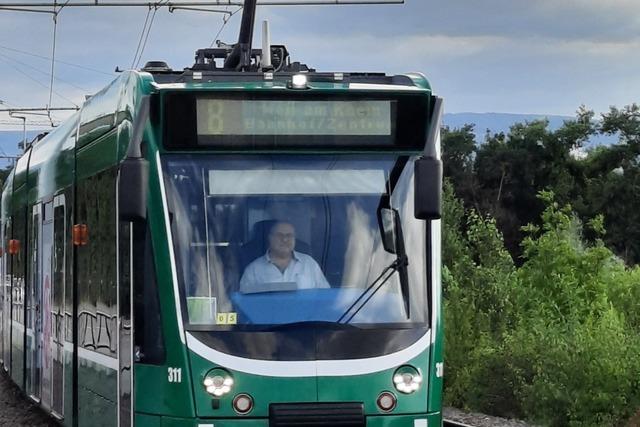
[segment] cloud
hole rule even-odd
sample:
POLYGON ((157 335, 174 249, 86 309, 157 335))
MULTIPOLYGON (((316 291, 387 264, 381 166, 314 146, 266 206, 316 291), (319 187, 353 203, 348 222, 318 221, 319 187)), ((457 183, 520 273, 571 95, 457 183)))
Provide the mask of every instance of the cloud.
POLYGON ((498 57, 504 60, 541 59, 551 59, 564 63, 579 59, 586 60, 596 60, 609 59, 628 63, 640 49, 640 38, 622 41, 561 40, 545 37, 465 36, 451 36, 443 34, 421 34, 380 38, 370 34, 358 34, 349 36, 326 36, 321 38, 302 36, 293 37, 289 46, 296 60, 308 61, 315 65, 307 56, 322 63, 358 63, 366 67, 375 64, 385 64, 397 70, 398 65, 431 64, 436 65, 458 60, 479 63, 498 57))
POLYGON ((638 36, 640 29, 640 3, 636 0, 606 0, 601 2, 594 0, 451 0, 447 1, 427 0, 406 0, 405 6, 393 6, 322 8, 271 8, 271 13, 288 17, 287 26, 299 34, 318 35, 336 31, 342 34, 365 31, 377 34, 382 37, 424 33, 469 36, 528 37, 541 36, 558 39, 616 40, 638 36), (313 25, 308 25, 312 16, 313 25))
MULTIPOLYGON (((406 0, 405 6, 259 7, 254 41, 259 42, 260 20, 269 18, 272 28, 272 43, 286 43, 294 58, 322 71, 385 71, 389 73, 420 71, 428 75, 437 92, 445 97, 448 111, 501 111, 570 114, 582 103, 602 112, 610 104, 623 105, 635 101, 640 90, 640 79, 635 71, 640 65, 640 0, 449 0, 406 0)), ((127 69, 131 64, 147 13, 146 9, 68 8, 60 15, 56 58, 110 72, 117 66, 127 69)), ((221 15, 180 11, 171 14, 165 9, 157 11, 141 63, 152 59, 165 60, 175 69, 192 66, 195 49, 209 46, 222 24, 221 15)), ((51 51, 52 20, 48 15, 0 12, 0 43, 48 57, 51 51)), ((19 104, 33 106, 48 103, 48 91, 7 67, 0 57, 0 71, 5 83, 0 88, 0 98, 19 104)), ((112 77, 57 64, 56 75, 93 91, 103 87, 112 77)), ((235 42, 241 14, 237 14, 225 27, 220 39, 235 42)), ((84 92, 57 82, 57 90, 77 102, 82 102, 84 92)), ((48 71, 50 62, 13 54, 17 58, 48 71)), ((47 83, 46 76, 33 74, 47 83)))
POLYGON ((393 74, 419 70, 427 75, 437 93, 445 97, 448 111, 495 111, 571 115, 579 105, 584 104, 599 111, 606 111, 611 104, 622 105, 637 101, 636 95, 640 92, 640 79, 635 71, 640 67, 640 57, 634 53, 640 49, 640 40, 615 41, 561 40, 545 37, 454 36, 428 34, 379 38, 364 34, 342 37, 327 36, 323 38, 300 36, 293 39, 289 46, 294 60, 300 60, 323 71, 386 71, 393 74))

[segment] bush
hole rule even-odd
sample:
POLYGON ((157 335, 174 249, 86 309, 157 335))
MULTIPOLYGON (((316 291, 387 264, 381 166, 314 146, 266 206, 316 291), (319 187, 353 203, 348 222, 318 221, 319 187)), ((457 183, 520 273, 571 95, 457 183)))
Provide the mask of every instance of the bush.
MULTIPOLYGON (((640 410, 640 269, 629 269, 599 240, 592 246, 585 245, 581 237, 582 227, 568 206, 560 207, 555 203, 553 193, 543 192, 539 197, 546 206, 540 227, 529 226, 525 228, 526 237, 523 242, 523 265, 516 269, 506 254, 493 221, 468 212, 464 233, 459 229, 456 239, 458 259, 448 259, 444 276, 447 373, 445 397, 450 404, 497 415, 524 418, 544 425, 561 426, 621 425, 640 410)), ((597 218, 589 224, 595 233, 603 235, 602 218, 597 218)), ((453 226, 445 217, 445 227, 453 226)))

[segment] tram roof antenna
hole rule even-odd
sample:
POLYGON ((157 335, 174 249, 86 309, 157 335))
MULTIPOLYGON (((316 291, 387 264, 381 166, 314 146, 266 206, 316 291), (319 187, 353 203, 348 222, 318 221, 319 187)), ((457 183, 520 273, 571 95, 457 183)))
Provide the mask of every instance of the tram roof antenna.
POLYGON ((251 59, 253 32, 255 19, 257 0, 245 0, 243 8, 240 31, 238 41, 224 63, 224 68, 234 68, 243 71, 251 66, 251 59))

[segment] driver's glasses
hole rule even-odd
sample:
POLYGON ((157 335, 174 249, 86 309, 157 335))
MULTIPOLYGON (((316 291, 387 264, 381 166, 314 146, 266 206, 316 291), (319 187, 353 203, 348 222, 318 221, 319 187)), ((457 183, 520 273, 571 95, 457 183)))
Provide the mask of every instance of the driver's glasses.
POLYGON ((274 232, 276 233, 272 233, 272 236, 277 239, 280 240, 291 240, 295 239, 295 234, 293 233, 288 233, 274 232))

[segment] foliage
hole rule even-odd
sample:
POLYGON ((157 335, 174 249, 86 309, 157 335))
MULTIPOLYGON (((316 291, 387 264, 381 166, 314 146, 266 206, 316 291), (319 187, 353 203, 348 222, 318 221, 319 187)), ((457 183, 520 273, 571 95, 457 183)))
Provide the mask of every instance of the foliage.
POLYGON ((586 222, 601 214, 608 233, 604 237, 587 230, 584 237, 593 244, 598 237, 629 265, 640 263, 640 195, 640 106, 633 104, 621 109, 613 107, 596 122, 593 112, 583 107, 579 107, 575 119, 567 121, 559 129, 552 131, 544 120, 515 124, 508 133, 487 134, 485 143, 478 145, 474 144, 473 126, 468 125, 458 129, 444 129, 443 134, 443 158, 445 165, 445 176, 450 178, 456 193, 463 201, 465 207, 475 209, 479 214, 493 217, 504 237, 506 247, 519 265, 523 262, 521 241, 525 237, 521 227, 531 223, 539 226, 545 205, 537 197, 538 192, 551 189, 559 203, 571 203, 581 221, 586 222), (584 150, 587 140, 597 134, 618 135, 619 144, 584 150))
POLYGON ((602 215, 593 219, 584 231, 596 236, 592 244, 584 242, 582 223, 569 206, 560 204, 553 192, 540 192, 537 198, 544 208, 538 221, 523 228, 522 265, 515 268, 504 248, 495 221, 464 209, 447 184, 444 201, 445 305, 447 374, 445 395, 449 404, 496 415, 524 418, 543 425, 560 426, 622 425, 640 410, 640 281, 640 268, 630 269, 604 245, 602 237, 606 235, 602 215))
POLYGON ((515 281, 515 268, 509 254, 505 249, 500 235, 493 220, 481 217, 475 212, 465 213, 461 201, 454 197, 451 184, 445 181, 443 204, 443 282, 445 297, 445 323, 447 330, 445 352, 445 358, 448 367, 445 379, 448 400, 451 404, 462 407, 477 393, 473 386, 473 382, 479 375, 473 368, 480 365, 486 356, 483 352, 505 332, 501 329, 507 324, 501 320, 503 313, 508 311, 509 300, 503 297, 510 293, 506 288, 515 281))

